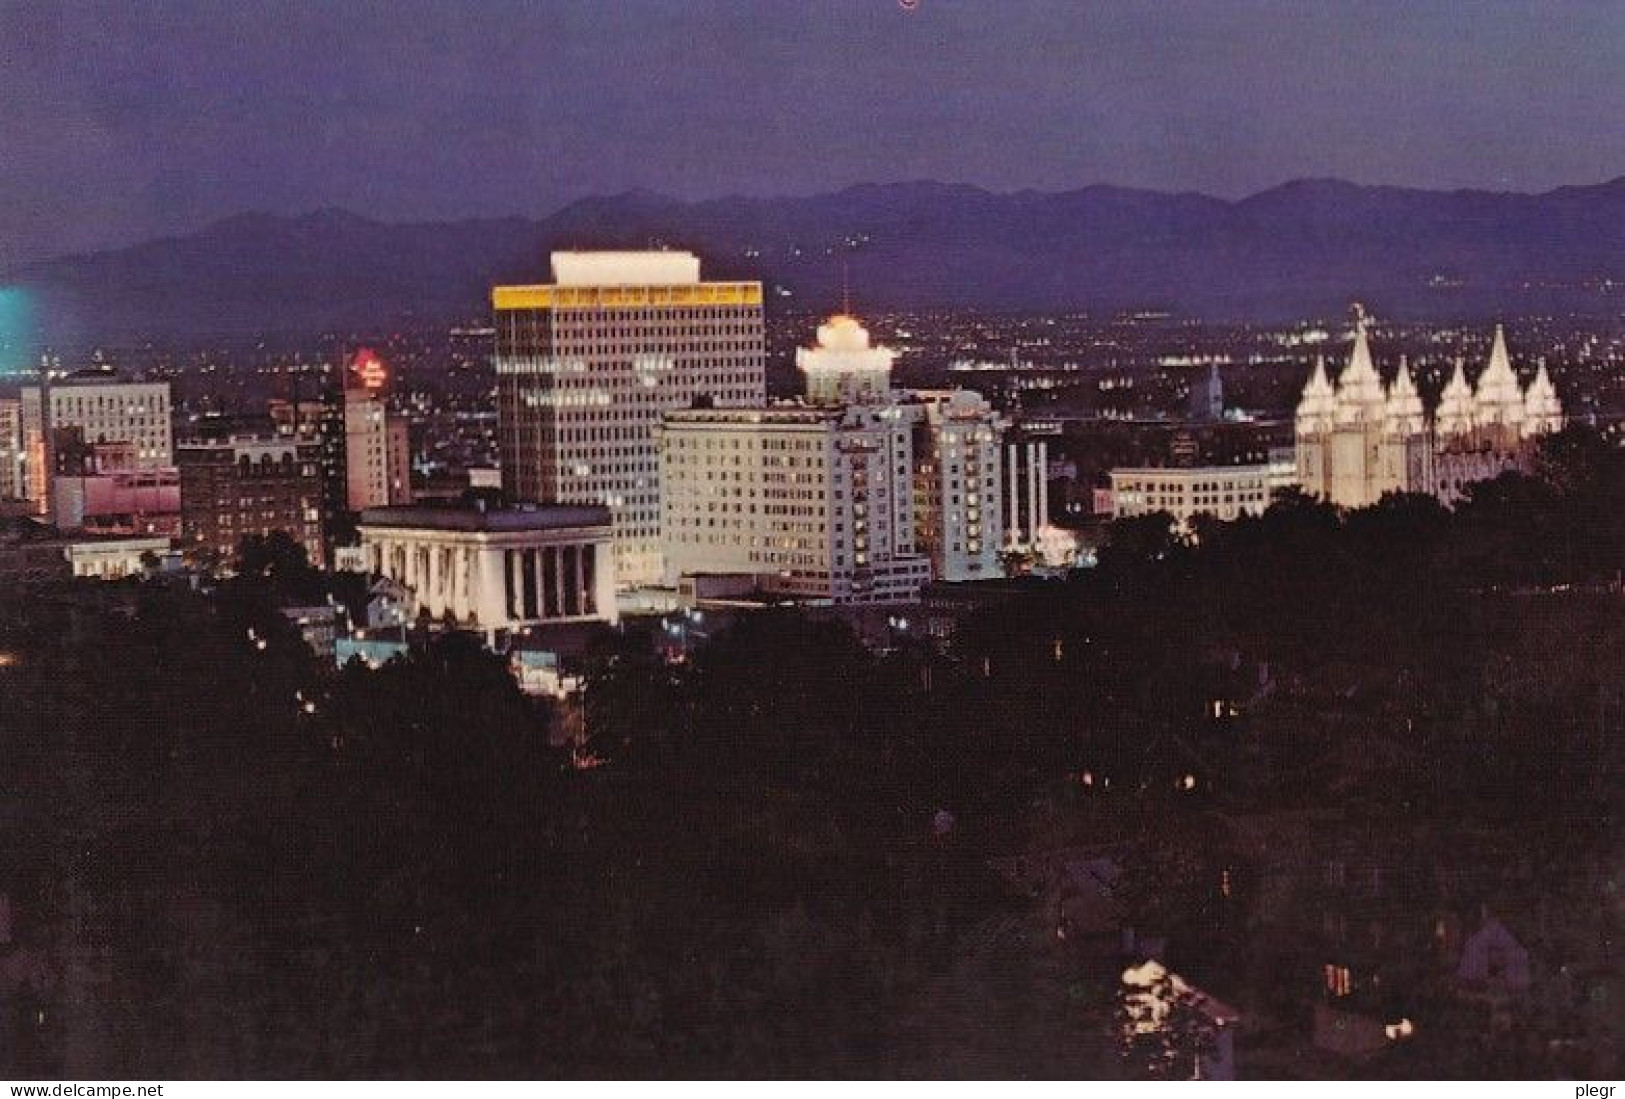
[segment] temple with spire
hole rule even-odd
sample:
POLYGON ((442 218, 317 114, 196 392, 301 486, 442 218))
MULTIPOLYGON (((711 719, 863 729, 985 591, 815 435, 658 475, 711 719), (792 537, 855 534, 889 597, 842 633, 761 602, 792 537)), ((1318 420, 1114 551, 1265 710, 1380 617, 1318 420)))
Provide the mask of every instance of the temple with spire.
POLYGON ((1460 358, 1431 416, 1426 409, 1408 365, 1402 357, 1393 382, 1384 385, 1371 355, 1366 314, 1356 305, 1354 346, 1334 385, 1321 358, 1303 392, 1296 414, 1296 453, 1299 480, 1305 492, 1344 507, 1365 507, 1394 492, 1429 493, 1448 503, 1458 499, 1468 484, 1494 477, 1507 470, 1527 468, 1539 436, 1562 429, 1563 410, 1543 362, 1529 386, 1522 386, 1513 370, 1501 325, 1496 327, 1489 361, 1474 386, 1469 384, 1460 358))

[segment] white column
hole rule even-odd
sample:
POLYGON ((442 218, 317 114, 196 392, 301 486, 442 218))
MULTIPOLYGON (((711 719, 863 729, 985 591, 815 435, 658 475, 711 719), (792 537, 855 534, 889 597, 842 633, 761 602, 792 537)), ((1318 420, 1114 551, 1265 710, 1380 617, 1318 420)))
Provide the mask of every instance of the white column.
POLYGON ((461 588, 461 606, 464 617, 474 620, 477 616, 477 610, 475 581, 478 574, 482 553, 477 547, 469 546, 464 549, 460 574, 461 588))
POLYGON ((552 556, 552 569, 559 617, 568 617, 568 590, 564 567, 564 546, 551 546, 552 556))
POLYGON ((1040 512, 1039 490, 1038 485, 1042 477, 1037 469, 1035 459, 1037 444, 1030 442, 1025 443, 1028 461, 1028 482, 1029 512, 1028 543, 1032 544, 1036 542, 1040 512))
POLYGON ((506 621, 505 594, 505 579, 507 564, 503 551, 497 548, 481 547, 476 553, 471 567, 469 596, 472 614, 480 626, 489 630, 497 627, 506 621))
POLYGON ((1036 475, 1038 479, 1040 508, 1034 519, 1034 536, 1035 542, 1038 534, 1050 521, 1049 494, 1047 478, 1047 441, 1039 440, 1037 444, 1037 452, 1035 462, 1036 475))
POLYGON ((460 621, 467 619, 469 615, 466 578, 470 567, 471 552, 468 547, 459 545, 452 548, 450 557, 451 567, 451 574, 448 587, 448 603, 454 616, 460 621))
POLYGON ((440 546, 430 544, 427 548, 427 589, 425 601, 429 608, 431 615, 437 620, 443 615, 445 604, 442 586, 442 555, 440 546))
POLYGON ((596 603, 599 616, 610 623, 618 622, 618 610, 616 600, 616 581, 614 556, 611 543, 593 543, 590 550, 594 554, 595 572, 596 603))

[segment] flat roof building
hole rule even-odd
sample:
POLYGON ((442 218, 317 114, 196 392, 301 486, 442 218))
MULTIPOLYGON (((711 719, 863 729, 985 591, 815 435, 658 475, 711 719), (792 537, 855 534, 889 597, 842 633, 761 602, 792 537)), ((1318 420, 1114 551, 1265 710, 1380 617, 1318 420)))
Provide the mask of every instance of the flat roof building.
POLYGON ((659 467, 653 434, 663 412, 687 407, 703 396, 720 407, 758 405, 766 401, 762 287, 759 282, 706 282, 700 280, 700 260, 687 252, 554 252, 552 258, 553 283, 493 288, 502 487, 510 499, 527 502, 600 505, 609 509, 613 526, 618 582, 627 588, 656 584, 662 577, 659 467))
POLYGON ((1124 518, 1166 512, 1182 525, 1187 525, 1199 513, 1227 521, 1247 515, 1261 515, 1270 505, 1275 482, 1271 466, 1266 464, 1181 468, 1132 468, 1111 470, 1113 518, 1124 518))
POLYGON ((595 506, 523 505, 511 508, 416 505, 365 510, 358 527, 369 570, 396 582, 409 594, 412 615, 449 621, 462 628, 491 632, 545 623, 617 620, 610 510, 595 506))
POLYGON ((22 490, 41 515, 49 512, 52 502, 51 482, 57 471, 55 455, 58 433, 71 430, 84 445, 128 444, 132 466, 141 469, 171 468, 175 465, 171 413, 171 388, 169 382, 132 382, 104 369, 83 370, 45 386, 25 386, 20 394, 20 439, 25 475, 22 490))
POLYGON ((305 549, 308 561, 319 566, 323 561, 321 448, 317 444, 293 438, 235 439, 184 444, 176 451, 180 482, 181 529, 184 545, 223 565, 234 561, 243 538, 284 532, 305 549))
POLYGON ((789 404, 747 409, 698 408, 667 413, 659 432, 667 585, 676 586, 684 574, 756 575, 764 591, 835 603, 909 601, 930 578, 931 560, 916 544, 911 462, 913 421, 898 406, 812 406, 789 404))

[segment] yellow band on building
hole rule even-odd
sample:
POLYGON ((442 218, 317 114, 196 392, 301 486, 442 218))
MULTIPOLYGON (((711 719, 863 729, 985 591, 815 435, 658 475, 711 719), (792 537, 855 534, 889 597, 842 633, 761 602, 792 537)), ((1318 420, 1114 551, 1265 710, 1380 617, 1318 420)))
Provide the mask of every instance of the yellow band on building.
POLYGON ((674 286, 574 287, 551 285, 497 286, 492 289, 492 306, 495 311, 608 308, 613 309, 711 306, 760 306, 763 300, 762 284, 758 282, 719 282, 674 286))

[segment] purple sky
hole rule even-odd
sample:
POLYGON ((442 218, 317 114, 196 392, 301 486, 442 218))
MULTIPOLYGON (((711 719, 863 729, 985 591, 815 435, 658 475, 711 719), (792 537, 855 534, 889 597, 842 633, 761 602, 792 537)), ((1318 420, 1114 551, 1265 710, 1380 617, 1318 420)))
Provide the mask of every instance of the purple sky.
POLYGON ((0 0, 0 264, 187 230, 242 209, 294 212, 333 205, 392 220, 546 212, 575 197, 641 186, 685 197, 819 192, 858 182, 932 178, 1000 189, 1067 189, 1098 182, 1239 196, 1303 175, 1418 186, 1535 190, 1625 175, 1625 1, 1485 0, 1344 3, 1150 0, 923 0, 909 13, 895 0, 650 0, 235 2, 79 3, 69 0, 0 0))

